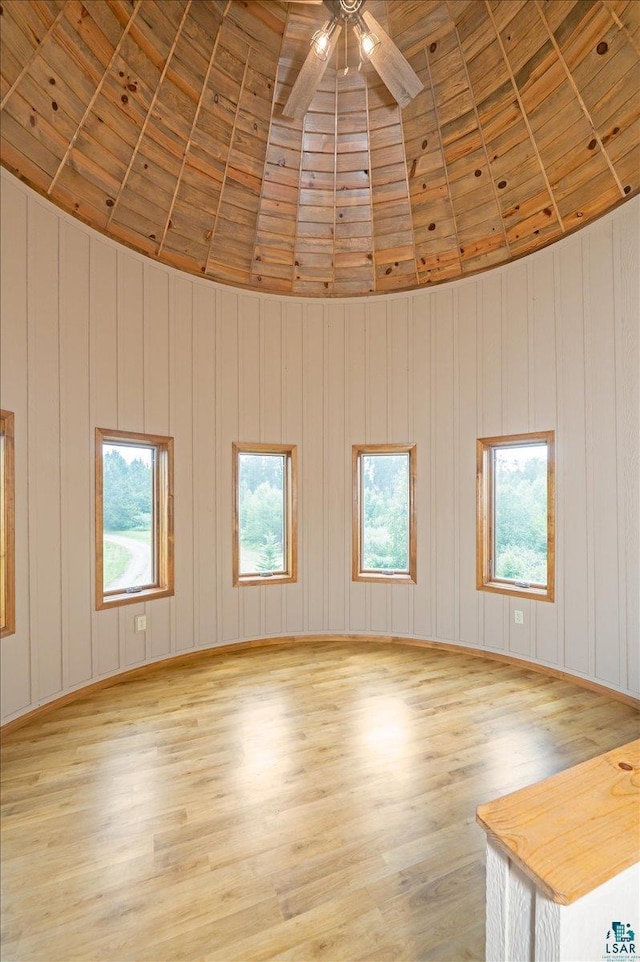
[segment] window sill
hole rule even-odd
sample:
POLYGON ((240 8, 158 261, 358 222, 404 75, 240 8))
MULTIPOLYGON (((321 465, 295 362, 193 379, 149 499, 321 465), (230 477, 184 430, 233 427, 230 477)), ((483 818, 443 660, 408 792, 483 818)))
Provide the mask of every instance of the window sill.
POLYGON ((488 582, 477 585, 477 590, 484 591, 516 597, 527 598, 533 600, 549 602, 554 602, 554 597, 553 591, 547 588, 533 587, 527 587, 520 585, 513 584, 513 585, 501 582, 488 582))
POLYGON ((275 573, 258 576, 253 575, 241 576, 234 580, 234 587, 253 586, 257 585, 268 586, 266 585, 293 583, 297 581, 297 576, 286 573, 282 574, 275 573))
POLYGON ((412 585, 416 584, 416 580, 410 574, 402 572, 395 573, 391 572, 383 572, 379 573, 371 572, 360 572, 352 576, 352 581, 357 582, 385 583, 392 584, 407 584, 412 585))
POLYGON ((111 595, 102 598, 96 605, 96 610, 102 610, 127 605, 150 601, 159 598, 173 596, 174 592, 173 588, 163 587, 155 587, 133 592, 124 592, 111 595))

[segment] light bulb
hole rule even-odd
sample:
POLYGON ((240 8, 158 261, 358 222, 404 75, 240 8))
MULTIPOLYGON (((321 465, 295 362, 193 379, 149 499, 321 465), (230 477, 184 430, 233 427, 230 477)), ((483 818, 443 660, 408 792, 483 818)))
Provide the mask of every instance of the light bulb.
POLYGON ((327 60, 330 50, 330 40, 338 22, 334 17, 334 21, 327 21, 320 30, 316 31, 312 36, 311 45, 316 56, 323 61, 327 60))
POLYGON ((371 34, 365 34, 362 38, 361 44, 362 46, 362 51, 365 56, 370 57, 377 45, 375 36, 371 34))

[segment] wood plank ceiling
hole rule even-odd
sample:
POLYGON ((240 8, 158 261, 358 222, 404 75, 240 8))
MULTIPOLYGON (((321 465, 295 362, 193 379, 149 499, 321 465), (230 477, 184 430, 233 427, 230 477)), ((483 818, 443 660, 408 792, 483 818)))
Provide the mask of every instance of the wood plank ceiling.
POLYGON ((303 121, 286 120, 281 113, 314 31, 328 18, 322 4, 261 0, 1 0, 1 158, 3 165, 58 205, 113 238, 175 267, 240 287, 307 296, 345 296, 417 288, 498 265, 550 243, 605 212, 640 189, 640 2, 629 0, 371 0, 366 5, 394 39, 423 82, 424 90, 401 112, 370 65, 358 70, 359 51, 348 28, 303 121))

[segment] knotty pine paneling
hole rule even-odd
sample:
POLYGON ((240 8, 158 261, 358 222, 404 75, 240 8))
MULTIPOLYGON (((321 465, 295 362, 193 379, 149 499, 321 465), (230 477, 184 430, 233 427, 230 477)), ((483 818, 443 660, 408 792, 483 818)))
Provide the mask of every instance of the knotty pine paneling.
POLYGON ((321 303, 241 293, 154 264, 89 231, 3 172, 2 319, 2 406, 16 413, 16 503, 17 631, 2 641, 3 717, 7 719, 87 682, 172 653, 270 635, 324 632, 391 633, 505 651, 589 677, 622 690, 638 692, 640 677, 638 642, 638 200, 559 244, 497 271, 424 292, 321 303), (93 595, 93 433, 96 426, 169 433, 175 438, 176 597, 96 613, 93 595), (480 593, 475 590, 475 440, 482 435, 549 429, 557 433, 557 600, 553 605, 480 593), (233 588, 231 573, 231 445, 234 440, 297 443, 299 456, 299 581, 293 585, 233 588), (418 583, 415 587, 351 583, 351 447, 353 443, 417 442, 418 583), (137 611, 149 617, 146 635, 132 632, 137 611), (512 622, 515 607, 526 613, 523 627, 512 622))

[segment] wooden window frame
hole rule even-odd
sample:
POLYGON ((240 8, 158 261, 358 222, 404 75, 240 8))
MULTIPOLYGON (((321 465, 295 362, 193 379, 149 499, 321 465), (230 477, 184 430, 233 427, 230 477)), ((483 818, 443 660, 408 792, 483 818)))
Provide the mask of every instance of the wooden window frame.
POLYGON ((416 443, 393 443, 391 444, 357 444, 352 446, 352 577, 353 581, 400 584, 417 584, 417 556, 416 503, 415 498, 417 466, 416 443), (390 454, 407 454, 409 458, 409 504, 408 513, 409 535, 409 568, 407 572, 401 571, 396 572, 363 570, 361 564, 362 550, 362 527, 361 522, 362 514, 361 455, 388 455, 390 454))
POLYGON ((233 587, 243 586, 283 584, 296 582, 298 575, 298 528, 297 493, 298 477, 296 445, 260 443, 245 443, 233 442, 232 447, 232 545, 233 587), (240 454, 270 455, 285 456, 285 515, 284 519, 285 543, 284 550, 285 570, 281 573, 260 575, 240 573, 239 514, 239 458, 240 454))
POLYGON ((96 428, 95 433, 95 581, 96 611, 174 595, 174 524, 173 501, 173 438, 157 435, 96 428), (131 591, 124 590, 105 594, 103 583, 103 442, 120 444, 145 445, 156 449, 154 480, 154 558, 156 573, 154 585, 131 591))
POLYGON ((477 589, 485 591, 542 601, 553 602, 555 594, 555 431, 547 431, 477 439, 477 526, 476 575, 477 589), (493 453, 497 448, 522 446, 545 443, 547 447, 547 586, 542 586, 495 578, 492 573, 494 530, 494 500, 493 453))
POLYGON ((2 605, 4 616, 0 625, 0 637, 8 636, 16 632, 15 607, 15 460, 14 437, 14 413, 0 409, 0 433, 4 439, 3 446, 2 485, 2 505, 0 522, 1 528, 1 561, 3 566, 2 605))

